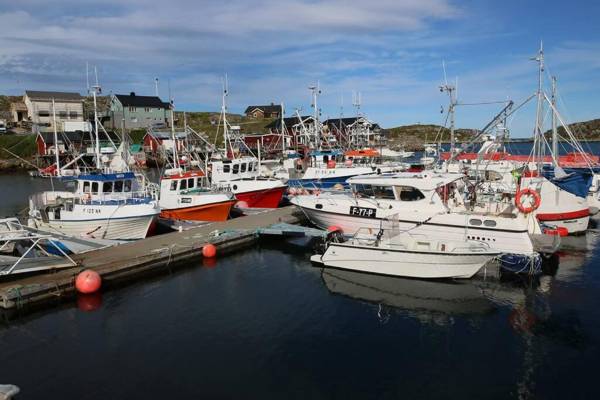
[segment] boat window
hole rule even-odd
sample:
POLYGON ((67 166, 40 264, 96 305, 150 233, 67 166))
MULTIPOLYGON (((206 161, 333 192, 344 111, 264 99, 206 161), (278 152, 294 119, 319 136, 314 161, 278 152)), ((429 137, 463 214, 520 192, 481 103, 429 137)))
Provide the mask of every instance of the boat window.
POLYGON ((123 191, 123 182, 122 180, 118 180, 114 182, 114 192, 118 192, 119 193, 123 191))
POLYGON ((90 191, 90 182, 88 181, 84 181, 83 184, 83 192, 85 193, 89 193, 90 191))
POLYGON ((399 195, 399 199, 402 201, 415 201, 420 200, 425 198, 425 195, 418 189, 413 187, 407 186, 396 186, 396 189, 399 195))
POLYGON ((254 163, 249 163, 248 166, 248 171, 251 172, 253 171, 254 167, 254 163))
POLYGON ((488 227, 495 227, 497 225, 496 221, 492 220, 484 220, 483 224, 488 227))
POLYGON ((225 173, 229 173, 230 171, 230 166, 229 164, 225 164, 224 166, 223 164, 223 172, 225 173))
POLYGON ((111 181, 109 182, 104 182, 103 185, 103 193, 112 193, 113 189, 113 182, 111 181))
POLYGON ((482 224, 482 221, 479 219, 470 219, 469 222, 470 225, 479 226, 483 225, 482 224))
POLYGON ((98 182, 92 182, 92 194, 98 194, 98 190, 99 186, 98 182))
POLYGON ((233 174, 237 174, 239 171, 239 164, 234 164, 233 167, 233 174))
POLYGON ((172 180, 171 183, 170 190, 173 191, 177 190, 177 185, 178 181, 176 180, 172 180))
POLYGON ((246 172, 246 167, 247 167, 246 163, 242 163, 240 166, 240 172, 246 172))
POLYGON ((372 186, 372 188, 375 198, 386 199, 395 199, 395 195, 392 187, 386 186, 372 186))
POLYGON ((180 188, 178 189, 183 190, 187 189, 187 180, 183 179, 181 180, 180 181, 180 188))
POLYGON ((189 178, 188 181, 188 188, 190 188, 190 189, 195 187, 195 179, 193 178, 189 178))
POLYGON ((130 180, 125 180, 124 183, 124 192, 131 192, 132 188, 132 181, 130 180))

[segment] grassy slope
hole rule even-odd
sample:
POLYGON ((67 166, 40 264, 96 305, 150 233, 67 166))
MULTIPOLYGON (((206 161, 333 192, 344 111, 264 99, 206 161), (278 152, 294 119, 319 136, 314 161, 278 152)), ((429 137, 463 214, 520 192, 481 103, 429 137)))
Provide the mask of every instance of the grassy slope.
MULTIPOLYGON (((439 133, 438 141, 450 141, 450 130, 446 128, 442 128, 437 125, 407 125, 388 129, 390 133, 389 139, 392 146, 400 146, 409 149, 421 150, 423 144, 427 142, 434 142, 439 133)), ((465 129, 457 129, 455 132, 456 140, 461 142, 472 138, 475 133, 475 130, 465 129)))

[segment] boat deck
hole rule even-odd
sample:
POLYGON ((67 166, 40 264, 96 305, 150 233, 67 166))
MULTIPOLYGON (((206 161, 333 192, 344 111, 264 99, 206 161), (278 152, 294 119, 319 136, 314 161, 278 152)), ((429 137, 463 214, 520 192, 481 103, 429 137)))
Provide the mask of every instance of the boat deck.
POLYGON ((259 214, 237 218, 222 222, 217 222, 180 232, 173 232, 148 238, 138 241, 92 251, 72 256, 73 260, 78 263, 77 267, 56 271, 52 273, 0 281, 0 308, 19 308, 75 293, 74 281, 78 273, 87 268, 97 271, 102 277, 104 285, 127 279, 134 279, 146 273, 174 266, 177 262, 196 258, 201 259, 201 248, 209 242, 217 247, 219 255, 236 250, 255 243, 259 229, 282 223, 297 224, 304 218, 292 205, 259 214))

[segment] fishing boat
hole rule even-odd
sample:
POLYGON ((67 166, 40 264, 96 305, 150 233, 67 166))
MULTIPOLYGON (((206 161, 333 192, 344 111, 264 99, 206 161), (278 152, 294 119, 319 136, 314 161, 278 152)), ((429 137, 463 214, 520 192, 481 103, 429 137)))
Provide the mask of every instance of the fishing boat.
POLYGON ((487 243, 465 239, 461 241, 431 239, 426 236, 416 235, 405 233, 394 234, 384 239, 385 231, 381 229, 374 238, 365 234, 368 228, 358 230, 351 240, 341 243, 329 242, 325 252, 321 255, 313 255, 310 260, 328 267, 393 276, 427 279, 470 278, 478 272, 487 262, 500 255, 500 251, 494 249, 487 243))
POLYGON ((133 240, 145 238, 159 213, 159 205, 152 195, 145 190, 132 172, 116 174, 79 175, 74 181, 74 191, 49 191, 37 193, 29 197, 29 213, 28 226, 44 230, 79 237, 121 240, 133 240))
POLYGON ((237 158, 215 161, 211 162, 211 180, 213 187, 217 190, 224 190, 229 191, 234 194, 238 202, 236 206, 242 209, 253 209, 278 208, 287 187, 280 179, 261 176, 258 159, 251 157, 242 157, 237 158))
POLYGON ((181 168, 167 171, 160 181, 160 192, 159 203, 161 210, 159 217, 174 220, 203 221, 225 221, 229 216, 231 208, 237 201, 232 192, 228 191, 216 191, 211 188, 203 171, 192 171, 184 172, 181 168))

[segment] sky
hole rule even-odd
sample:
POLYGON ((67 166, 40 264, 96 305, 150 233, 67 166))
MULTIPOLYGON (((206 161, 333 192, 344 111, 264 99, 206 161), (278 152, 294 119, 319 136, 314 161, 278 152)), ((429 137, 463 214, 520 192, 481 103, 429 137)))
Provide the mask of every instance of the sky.
MULTIPOLYGON (((240 113, 253 104, 284 103, 287 116, 312 113, 309 86, 319 83, 321 90, 319 101, 322 118, 357 115, 352 99, 354 92, 361 92, 361 113, 384 127, 418 123, 443 124, 449 98, 438 89, 444 82, 444 63, 448 82, 457 86, 458 99, 462 104, 513 100, 518 104, 537 90, 537 65, 532 59, 543 40, 546 64, 545 79, 548 87, 550 75, 558 77, 559 107, 568 123, 600 117, 600 29, 594 19, 600 13, 600 1, 506 0, 361 0, 223 0, 219 1, 187 0, 154 1, 138 0, 1 0, 0 5, 0 94, 20 95, 26 90, 86 91, 86 63, 96 69, 104 93, 154 95, 156 77, 159 81, 159 95, 166 101, 172 95, 177 110, 219 111, 223 78, 227 74, 229 86, 229 112, 240 113)), ((503 105, 457 106, 456 123, 459 127, 482 128, 503 105)), ((535 104, 529 103, 511 117, 510 126, 513 137, 529 137, 533 131, 535 104)))

